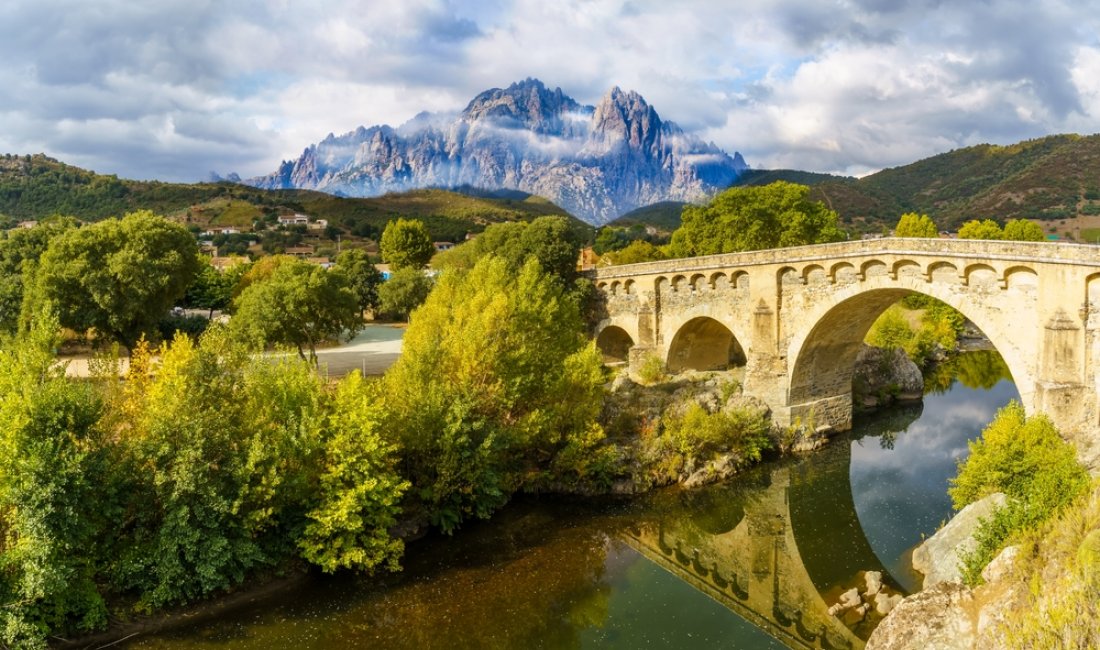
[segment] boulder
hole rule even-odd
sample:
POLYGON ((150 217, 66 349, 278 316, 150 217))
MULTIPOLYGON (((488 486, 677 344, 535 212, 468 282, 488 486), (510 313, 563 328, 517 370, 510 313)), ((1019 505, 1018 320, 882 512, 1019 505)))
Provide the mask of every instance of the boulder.
POLYGON ((757 397, 749 395, 740 394, 730 397, 722 408, 722 411, 728 413, 739 411, 746 411, 764 417, 769 417, 771 414, 770 407, 762 400, 757 397))
POLYGON ((977 546, 973 536, 983 518, 989 518, 996 509, 1003 506, 1006 498, 1003 493, 995 493, 971 504, 962 509, 943 527, 914 550, 912 560, 914 568, 924 575, 924 588, 943 582, 961 582, 960 558, 963 554, 971 551, 977 546))
POLYGON ((1009 575, 1015 562, 1020 550, 1020 546, 1010 546, 1005 548, 985 567, 981 573, 983 579, 987 583, 992 583, 997 582, 1009 575))
POLYGON ((879 592, 874 597, 875 611, 880 615, 885 616, 889 614, 903 599, 900 594, 888 594, 884 592, 879 592))
POLYGON ((865 574, 865 579, 866 589, 864 593, 865 597, 870 598, 879 593, 882 588, 882 573, 878 571, 867 571, 865 574))
POLYGON ((891 350, 864 345, 857 356, 853 382, 853 397, 856 405, 870 408, 896 401, 917 401, 923 398, 924 380, 919 367, 899 348, 891 350))
POLYGON ((961 585, 953 583, 941 583, 903 599, 874 631, 865 646, 865 650, 956 650, 969 649, 974 645, 977 632, 976 626, 969 611, 973 602, 971 590, 961 585))

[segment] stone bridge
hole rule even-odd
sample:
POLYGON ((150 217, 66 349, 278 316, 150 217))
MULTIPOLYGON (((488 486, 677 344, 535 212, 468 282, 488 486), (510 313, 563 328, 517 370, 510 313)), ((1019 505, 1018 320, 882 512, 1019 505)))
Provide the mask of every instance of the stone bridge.
POLYGON ((1055 243, 895 238, 878 239, 710 256, 598 268, 592 276, 604 300, 594 335, 605 356, 632 362, 656 354, 672 372, 745 366, 745 391, 768 401, 779 424, 800 423, 843 430, 851 428, 851 388, 855 356, 870 326, 887 307, 911 293, 935 297, 961 312, 985 333, 1006 361, 1028 412, 1046 411, 1067 435, 1090 439, 1100 421, 1097 413, 1100 347, 1100 247, 1055 243))

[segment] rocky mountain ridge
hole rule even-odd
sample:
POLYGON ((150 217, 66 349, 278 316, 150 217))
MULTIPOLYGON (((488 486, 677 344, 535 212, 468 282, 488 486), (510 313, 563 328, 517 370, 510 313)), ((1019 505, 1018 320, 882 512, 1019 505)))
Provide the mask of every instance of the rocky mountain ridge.
POLYGON ((457 115, 422 113, 397 129, 386 125, 360 128, 340 136, 331 135, 306 149, 297 160, 283 162, 273 174, 244 181, 248 185, 269 189, 313 189, 346 196, 370 196, 422 187, 453 187, 467 185, 479 188, 517 190, 542 196, 590 223, 603 223, 635 208, 662 201, 698 201, 736 181, 748 167, 738 152, 732 156, 662 118, 639 94, 612 88, 595 107, 582 105, 556 88, 552 90, 536 79, 528 79, 505 88, 482 91, 457 115))

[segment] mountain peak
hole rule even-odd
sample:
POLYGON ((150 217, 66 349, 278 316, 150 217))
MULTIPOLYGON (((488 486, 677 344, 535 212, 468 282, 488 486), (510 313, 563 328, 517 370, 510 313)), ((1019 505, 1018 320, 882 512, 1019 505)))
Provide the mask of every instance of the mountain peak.
POLYGON ((452 187, 467 185, 488 190, 517 190, 547 198, 584 220, 599 224, 637 207, 665 200, 696 201, 731 184, 746 166, 744 162, 662 120, 639 93, 612 87, 595 107, 582 105, 556 87, 552 89, 538 79, 528 78, 505 87, 481 91, 460 114, 420 114, 399 128, 373 127, 336 138, 332 136, 306 149, 299 160, 265 177, 250 180, 249 184, 269 188, 307 188, 353 196, 368 196, 423 187, 452 187))
POLYGON ((487 120, 509 128, 526 128, 538 131, 545 131, 552 128, 565 114, 582 111, 583 107, 572 98, 564 94, 560 87, 551 90, 538 79, 528 78, 522 81, 513 83, 505 89, 495 88, 482 92, 473 99, 462 112, 463 117, 472 122, 487 120))
POLYGON ((660 137, 662 128, 662 122, 656 111, 635 91, 624 92, 616 85, 603 98, 595 109, 593 116, 593 135, 598 136, 603 146, 614 146, 615 141, 626 141, 632 148, 639 149, 649 147, 655 144, 660 137))

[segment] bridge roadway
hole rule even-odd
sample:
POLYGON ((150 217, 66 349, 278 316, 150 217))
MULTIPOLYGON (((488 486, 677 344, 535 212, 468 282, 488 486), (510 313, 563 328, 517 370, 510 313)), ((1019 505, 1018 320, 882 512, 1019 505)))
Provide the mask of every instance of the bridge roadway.
POLYGON ((597 268, 591 275, 603 299, 594 337, 605 355, 635 363, 651 354, 660 357, 672 371, 745 366, 745 390, 769 403, 777 421, 846 430, 851 427, 851 382, 856 354, 871 324, 888 306, 913 292, 932 296, 959 310, 988 336, 1007 363, 1028 412, 1046 411, 1087 457, 1096 453, 1100 372, 1100 247, 1076 244, 935 239, 885 238, 597 268))

